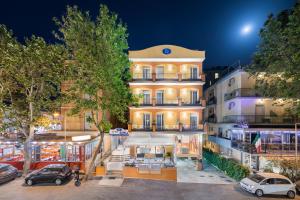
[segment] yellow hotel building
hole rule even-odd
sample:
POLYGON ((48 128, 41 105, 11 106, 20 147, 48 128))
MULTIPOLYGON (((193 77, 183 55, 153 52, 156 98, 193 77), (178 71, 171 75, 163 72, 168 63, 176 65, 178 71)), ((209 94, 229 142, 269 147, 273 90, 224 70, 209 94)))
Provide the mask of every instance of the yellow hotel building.
POLYGON ((130 132, 135 132, 167 134, 174 134, 176 137, 176 157, 199 157, 199 152, 201 149, 198 137, 202 138, 203 128, 203 111, 205 107, 205 101, 203 98, 203 86, 205 82, 205 76, 202 70, 202 64, 205 58, 205 51, 194 50, 172 45, 159 45, 142 50, 134 51, 129 51, 129 58, 131 62, 131 69, 132 80, 129 84, 133 94, 139 96, 139 106, 130 106, 130 122, 128 128, 130 132))

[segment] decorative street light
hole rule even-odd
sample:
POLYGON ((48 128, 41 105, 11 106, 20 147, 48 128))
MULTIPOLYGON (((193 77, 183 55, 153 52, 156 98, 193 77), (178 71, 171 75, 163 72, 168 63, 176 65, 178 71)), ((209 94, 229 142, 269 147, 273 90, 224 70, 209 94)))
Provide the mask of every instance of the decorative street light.
POLYGON ((296 173, 296 177, 297 176, 298 170, 298 137, 297 130, 297 126, 300 125, 300 123, 295 123, 295 160, 296 164, 295 162, 296 170, 295 169, 296 173))

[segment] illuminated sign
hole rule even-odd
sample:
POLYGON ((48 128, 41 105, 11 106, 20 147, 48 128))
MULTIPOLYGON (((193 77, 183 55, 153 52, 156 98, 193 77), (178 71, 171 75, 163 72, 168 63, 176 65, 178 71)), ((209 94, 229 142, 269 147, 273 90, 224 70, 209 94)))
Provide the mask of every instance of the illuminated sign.
POLYGON ((171 49, 167 48, 164 48, 162 51, 162 53, 166 55, 171 54, 171 49))
POLYGON ((81 136, 74 136, 72 137, 72 141, 79 142, 77 141, 81 141, 90 140, 91 139, 91 135, 85 135, 81 136))

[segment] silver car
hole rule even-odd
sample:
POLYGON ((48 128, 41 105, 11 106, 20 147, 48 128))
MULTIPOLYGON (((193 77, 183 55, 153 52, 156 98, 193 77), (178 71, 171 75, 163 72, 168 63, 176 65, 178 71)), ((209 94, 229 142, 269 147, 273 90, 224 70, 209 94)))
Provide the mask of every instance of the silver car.
POLYGON ((294 184, 286 177, 279 174, 273 173, 256 173, 258 174, 253 174, 248 177, 241 180, 240 182, 240 186, 245 190, 253 194, 255 194, 259 197, 263 196, 265 194, 271 194, 286 195, 291 199, 295 198, 296 193, 295 184, 294 184))
POLYGON ((0 163, 0 184, 2 184, 11 180, 15 179, 18 175, 18 170, 14 167, 13 166, 8 164, 4 164, 0 163))

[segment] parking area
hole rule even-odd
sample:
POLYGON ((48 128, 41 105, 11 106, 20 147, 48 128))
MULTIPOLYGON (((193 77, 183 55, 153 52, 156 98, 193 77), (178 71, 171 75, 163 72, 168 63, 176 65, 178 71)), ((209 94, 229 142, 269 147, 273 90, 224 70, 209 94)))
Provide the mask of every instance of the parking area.
MULTIPOLYGON (((99 180, 92 180, 82 184, 80 187, 75 187, 73 180, 61 186, 58 186, 46 184, 31 186, 24 186, 22 177, 17 179, 6 184, 0 185, 0 200, 8 200, 12 199, 17 200, 80 200, 84 199, 89 200, 141 200, 139 199, 148 200, 161 200, 165 199, 180 200, 222 200, 226 199, 243 200, 261 199, 266 200, 276 200, 287 198, 283 196, 271 196, 260 198, 258 198, 240 189, 240 187, 236 184, 217 184, 217 185, 193 183, 179 183, 168 181, 158 181, 130 179, 125 179, 121 187, 108 187, 99 185, 99 180)), ((298 196, 296 199, 300 199, 298 196)))
POLYGON ((180 159, 182 160, 177 160, 177 165, 176 163, 177 171, 177 182, 184 183, 196 183, 217 184, 236 184, 236 181, 227 176, 222 172, 211 165, 205 160, 203 160, 203 170, 199 171, 196 168, 196 166, 195 161, 188 159, 184 159, 186 160, 180 159))

